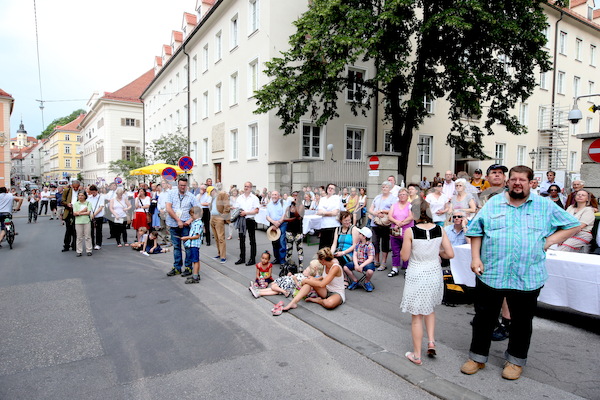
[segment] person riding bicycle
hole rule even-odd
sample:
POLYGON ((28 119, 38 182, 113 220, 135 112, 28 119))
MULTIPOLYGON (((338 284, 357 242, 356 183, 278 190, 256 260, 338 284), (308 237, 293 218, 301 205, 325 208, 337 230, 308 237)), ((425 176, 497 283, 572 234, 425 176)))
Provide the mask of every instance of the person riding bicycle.
POLYGON ((11 217, 13 210, 13 203, 17 200, 18 204, 15 211, 19 211, 24 199, 21 197, 15 196, 11 193, 8 192, 6 187, 0 187, 0 245, 6 234, 5 226, 4 222, 7 217, 11 217))

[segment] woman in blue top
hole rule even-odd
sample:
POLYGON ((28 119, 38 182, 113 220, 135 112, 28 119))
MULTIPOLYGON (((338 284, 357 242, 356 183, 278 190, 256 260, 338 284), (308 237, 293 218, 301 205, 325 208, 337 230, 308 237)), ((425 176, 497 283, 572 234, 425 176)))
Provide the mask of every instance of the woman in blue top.
POLYGON ((335 230, 333 243, 331 247, 332 252, 343 268, 347 263, 352 261, 353 252, 359 240, 358 232, 359 233, 358 228, 352 224, 353 217, 351 212, 345 211, 340 213, 339 221, 342 225, 335 230))

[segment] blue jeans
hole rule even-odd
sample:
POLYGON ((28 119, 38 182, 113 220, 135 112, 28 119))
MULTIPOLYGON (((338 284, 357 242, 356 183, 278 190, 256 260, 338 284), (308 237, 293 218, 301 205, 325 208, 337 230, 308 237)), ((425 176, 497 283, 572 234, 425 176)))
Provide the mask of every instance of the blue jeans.
POLYGON ((287 222, 283 222, 280 226, 279 228, 281 233, 281 235, 279 239, 280 245, 279 252, 278 256, 277 256, 280 261, 281 264, 284 264, 286 259, 287 251, 286 230, 287 232, 287 222))
MULTIPOLYGON (((181 237, 189 235, 190 227, 185 225, 183 228, 175 227, 169 227, 171 237, 171 241, 173 245, 173 249, 174 261, 173 268, 182 271, 183 262, 182 255, 182 242, 181 237)), ((189 257, 188 249, 184 247, 185 253, 186 251, 185 267, 192 269, 192 263, 189 257)))

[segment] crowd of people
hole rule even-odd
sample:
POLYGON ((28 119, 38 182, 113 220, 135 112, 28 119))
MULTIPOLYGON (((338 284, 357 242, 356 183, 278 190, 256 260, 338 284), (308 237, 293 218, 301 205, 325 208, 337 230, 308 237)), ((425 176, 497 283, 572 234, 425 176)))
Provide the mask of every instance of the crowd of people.
MULTIPOLYGON (((318 187, 307 186, 288 194, 273 190, 256 191, 251 182, 245 182, 240 191, 235 185, 226 190, 220 182, 188 183, 188 178, 180 177, 176 182, 142 183, 137 187, 82 185, 76 180, 63 187, 50 186, 28 194, 28 222, 36 224, 38 215, 48 215, 65 226, 62 252, 74 250, 77 257, 90 256, 103 247, 103 226, 108 225, 110 236, 118 247, 130 247, 146 256, 173 251, 173 264, 166 276, 186 276, 185 284, 200 283, 200 247, 215 245, 215 261, 227 263, 227 243, 237 236, 240 254, 234 265, 255 266, 256 275, 249 288, 254 297, 280 294, 293 299, 286 304, 282 300, 273 307, 273 316, 294 309, 302 299, 332 310, 347 301, 345 291, 360 288, 372 293, 378 270, 391 279, 405 273, 405 286, 400 308, 412 316, 413 349, 404 356, 414 364, 422 365, 423 326, 427 334, 427 355, 435 356, 435 306, 441 303, 444 290, 441 262, 453 257, 453 247, 467 243, 472 244, 473 272, 478 275, 473 326, 473 338, 468 361, 460 371, 472 375, 485 365, 491 340, 510 339, 504 378, 517 380, 526 361, 535 300, 544 280, 542 252, 553 244, 559 251, 585 252, 593 240, 593 227, 598 206, 595 197, 584 189, 584 181, 575 181, 567 196, 551 170, 547 175, 548 180, 539 184, 528 167, 518 165, 509 171, 504 165, 492 164, 484 176, 478 168, 471 177, 465 172, 438 174, 430 183, 425 176, 422 181, 401 188, 393 175, 381 183, 380 191, 368 201, 366 188, 339 188, 334 184, 318 187), (310 215, 318 220, 319 251, 305 270, 303 219, 310 215), (514 268, 506 259, 508 238, 515 233, 525 236, 522 243, 512 243, 525 254, 514 268), (263 251, 257 261, 256 232, 260 213, 273 251, 263 251), (505 279, 507 267, 528 278, 513 281, 505 279), (529 302, 525 310, 515 308, 516 300, 525 298, 529 302), (280 278, 274 278, 273 265, 280 266, 280 278), (535 254, 534 262, 524 258, 526 254, 535 254), (133 229, 135 238, 131 240, 128 229, 133 229)), ((12 212, 12 201, 24 199, 3 191, 0 195, 0 216, 12 212)))

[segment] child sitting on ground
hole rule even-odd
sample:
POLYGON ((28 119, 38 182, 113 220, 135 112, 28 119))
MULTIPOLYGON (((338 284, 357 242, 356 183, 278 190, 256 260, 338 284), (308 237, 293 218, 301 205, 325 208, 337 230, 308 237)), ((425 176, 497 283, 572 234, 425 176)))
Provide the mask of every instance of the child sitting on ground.
POLYGON ((144 244, 148 236, 147 232, 148 232, 147 228, 145 227, 139 227, 137 231, 137 241, 136 241, 130 245, 133 250, 142 251, 144 250, 144 244))
POLYGON ((165 253, 171 251, 168 249, 162 249, 158 242, 158 233, 153 229, 147 236, 146 234, 146 239, 143 246, 144 251, 141 253, 147 256, 150 254, 154 254, 165 253))
POLYGON ((255 283, 261 288, 266 288, 269 284, 273 282, 272 273, 273 264, 270 262, 271 256, 270 252, 266 249, 261 256, 261 261, 256 264, 256 276, 255 283))
POLYGON ((184 247, 189 249, 189 258, 192 263, 193 268, 192 272, 192 276, 187 278, 185 282, 187 284, 199 283, 200 277, 199 270, 200 272, 200 267, 199 254, 201 242, 200 237, 201 239, 204 229, 202 218, 202 207, 194 206, 190 211, 190 215, 193 219, 188 236, 182 236, 181 239, 184 243, 184 247))
POLYGON ((271 295, 283 294, 287 297, 295 290, 299 289, 303 280, 308 277, 317 277, 321 275, 323 270, 323 267, 318 260, 312 260, 307 268, 301 273, 293 274, 289 273, 287 276, 279 277, 273 282, 269 288, 261 289, 256 288, 252 281, 249 289, 255 298, 271 295))
POLYGON ((355 290, 358 286, 358 281, 353 272, 355 270, 364 273, 366 277, 365 278, 364 287, 367 292, 372 292, 374 288, 371 282, 371 278, 375 270, 375 266, 374 262, 375 256, 375 251, 374 246, 370 241, 372 234, 371 229, 364 227, 359 230, 359 241, 353 253, 353 261, 346 264, 343 268, 345 273, 352 281, 348 287, 348 290, 355 290))

